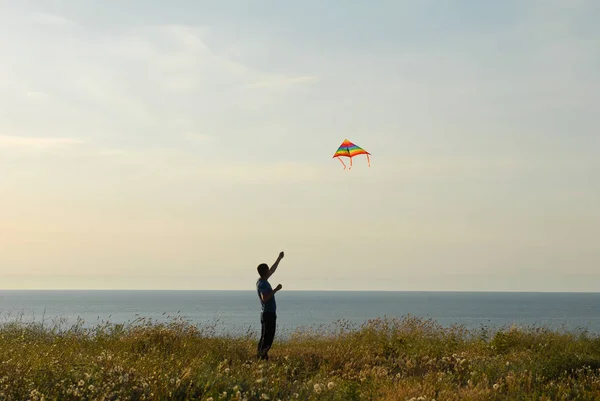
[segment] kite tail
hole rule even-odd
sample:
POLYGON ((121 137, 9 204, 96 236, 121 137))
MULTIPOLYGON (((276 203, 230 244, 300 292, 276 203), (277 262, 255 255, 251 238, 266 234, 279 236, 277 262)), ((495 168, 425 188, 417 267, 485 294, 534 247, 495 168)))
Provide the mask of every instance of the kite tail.
POLYGON ((345 164, 341 159, 342 158, 337 157, 340 162, 341 162, 344 167, 344 171, 346 169, 346 165, 345 164))
POLYGON ((353 168, 352 167, 352 157, 350 157, 350 168, 349 169, 353 168))
POLYGON ((369 168, 371 166, 370 163, 370 159, 368 153, 366 156, 367 158, 369 168))

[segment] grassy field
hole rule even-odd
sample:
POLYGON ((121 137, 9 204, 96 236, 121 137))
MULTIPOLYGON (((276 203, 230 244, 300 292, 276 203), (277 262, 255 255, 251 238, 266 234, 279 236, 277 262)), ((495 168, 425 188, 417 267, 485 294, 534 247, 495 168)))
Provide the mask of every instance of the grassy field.
POLYGON ((267 363, 255 361, 257 334, 232 337, 215 334, 212 328, 191 325, 180 319, 160 324, 142 319, 127 325, 102 324, 90 329, 78 324, 71 327, 45 327, 38 323, 4 323, 0 329, 0 400, 345 400, 600 400, 600 338, 583 332, 574 334, 537 328, 509 328, 493 332, 485 329, 469 331, 461 327, 444 328, 431 321, 408 316, 402 319, 376 319, 356 328, 343 321, 325 329, 308 329, 293 334, 283 342, 276 340, 267 363))

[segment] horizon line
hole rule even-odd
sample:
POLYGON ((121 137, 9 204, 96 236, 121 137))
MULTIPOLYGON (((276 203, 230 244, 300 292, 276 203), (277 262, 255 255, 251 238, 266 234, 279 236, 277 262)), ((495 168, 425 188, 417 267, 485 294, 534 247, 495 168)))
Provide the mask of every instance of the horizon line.
MULTIPOLYGON (((595 294, 600 293, 600 291, 568 291, 546 290, 396 290, 374 289, 289 289, 284 292, 391 292, 414 293, 532 293, 577 294, 595 294)), ((135 291, 139 292, 148 291, 156 292, 167 291, 191 292, 195 291, 216 292, 253 292, 257 290, 253 289, 138 289, 116 288, 19 288, 0 288, 0 291, 126 291, 130 292, 135 291)))

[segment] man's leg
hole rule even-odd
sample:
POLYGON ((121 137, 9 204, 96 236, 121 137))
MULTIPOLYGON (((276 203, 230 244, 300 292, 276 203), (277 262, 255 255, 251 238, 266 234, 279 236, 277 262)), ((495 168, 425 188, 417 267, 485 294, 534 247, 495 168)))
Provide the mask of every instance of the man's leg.
POLYGON ((263 343, 264 356, 268 361, 268 352, 272 345, 274 339, 276 328, 276 313, 268 313, 265 317, 265 333, 263 343))
POLYGON ((263 350, 265 338, 266 331, 266 327, 265 322, 264 313, 261 313, 261 334, 257 347, 257 357, 258 359, 262 359, 263 355, 263 350))

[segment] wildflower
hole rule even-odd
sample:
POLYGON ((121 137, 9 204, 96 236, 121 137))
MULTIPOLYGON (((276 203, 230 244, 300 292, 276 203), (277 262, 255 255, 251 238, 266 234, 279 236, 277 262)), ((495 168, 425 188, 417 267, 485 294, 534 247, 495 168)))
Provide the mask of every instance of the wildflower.
POLYGON ((334 388, 335 387, 335 383, 333 382, 329 382, 327 386, 330 390, 334 388))
POLYGON ((227 397, 227 393, 228 392, 224 391, 221 396, 224 398, 226 398, 227 397))
POLYGON ((261 383, 265 380, 261 378, 259 380, 258 378, 255 382, 260 384, 261 383))
POLYGON ((229 374, 230 370, 230 368, 226 368, 224 371, 225 374, 229 374))
POLYGON ((240 387, 237 385, 236 384, 233 388, 234 391, 238 391, 240 387))
POLYGON ((498 390, 499 388, 499 384, 497 383, 496 382, 493 386, 493 388, 494 390, 498 390))
POLYGON ((262 393, 260 397, 260 398, 265 400, 269 400, 271 398, 266 394, 262 393))
POLYGON ((322 391, 322 387, 321 389, 320 383, 319 385, 318 383, 313 386, 314 390, 317 394, 320 394, 322 391))
POLYGON ((89 385, 88 388, 89 391, 94 391, 94 386, 93 385, 89 385))
POLYGON ((78 383, 79 386, 82 387, 84 386, 85 382, 82 380, 81 379, 78 383))
POLYGON ((207 401, 214 401, 213 397, 210 397, 205 400, 207 401))

